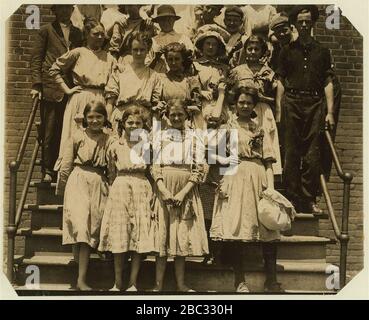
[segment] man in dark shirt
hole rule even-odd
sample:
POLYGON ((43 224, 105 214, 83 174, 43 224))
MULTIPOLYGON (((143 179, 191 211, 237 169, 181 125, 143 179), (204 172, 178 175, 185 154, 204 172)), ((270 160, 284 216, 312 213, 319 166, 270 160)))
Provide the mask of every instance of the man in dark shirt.
POLYGON ((285 130, 285 150, 284 179, 287 195, 300 212, 310 212, 321 215, 322 211, 316 204, 316 198, 319 188, 319 177, 321 173, 321 163, 319 139, 321 130, 326 122, 333 127, 335 123, 333 115, 333 91, 331 61, 329 50, 325 48, 311 36, 311 31, 319 15, 317 7, 313 5, 295 6, 290 15, 290 23, 295 25, 299 35, 298 39, 283 48, 280 53, 277 74, 279 78, 276 101, 276 121, 280 121, 282 111, 285 130))

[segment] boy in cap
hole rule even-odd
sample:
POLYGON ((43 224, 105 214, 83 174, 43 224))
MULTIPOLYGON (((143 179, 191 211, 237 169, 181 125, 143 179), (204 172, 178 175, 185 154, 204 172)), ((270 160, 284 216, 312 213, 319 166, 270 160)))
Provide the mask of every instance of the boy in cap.
POLYGON ((290 25, 288 16, 284 11, 275 15, 272 19, 269 28, 271 33, 270 36, 271 42, 273 46, 273 49, 270 61, 270 65, 273 70, 277 70, 278 62, 279 55, 283 46, 287 45, 294 40, 292 29, 290 25))
POLYGON ((277 74, 279 78, 276 99, 276 120, 280 121, 282 109, 284 115, 285 135, 285 153, 284 178, 287 195, 300 212, 307 212, 319 215, 323 213, 316 203, 319 187, 319 177, 321 173, 320 131, 326 121, 332 128, 335 124, 333 113, 334 109, 331 61, 329 50, 325 48, 311 36, 311 31, 319 15, 317 7, 313 5, 295 6, 289 17, 289 22, 295 26, 299 35, 298 39, 285 46, 280 52, 277 74))
POLYGON ((134 33, 138 31, 147 33, 150 38, 154 37, 157 33, 156 29, 153 25, 151 19, 143 19, 140 15, 140 11, 141 5, 119 5, 119 11, 127 14, 126 25, 124 26, 119 22, 115 23, 113 27, 112 34, 109 44, 109 52, 118 60, 127 56, 131 54, 131 50, 130 45, 131 39, 134 33))
POLYGON ((155 23, 158 23, 160 27, 161 31, 153 39, 152 47, 148 56, 147 60, 147 64, 156 71, 160 73, 164 73, 168 71, 165 61, 162 56, 163 52, 163 48, 170 43, 176 42, 184 44, 187 50, 194 51, 194 47, 192 42, 189 37, 183 34, 178 33, 173 29, 174 25, 177 20, 181 19, 181 17, 177 15, 173 6, 169 5, 160 5, 157 10, 157 15, 151 20, 155 23))
POLYGON ((58 155, 64 111, 66 106, 67 98, 53 79, 49 76, 48 71, 57 58, 72 49, 82 45, 82 32, 77 28, 72 25, 70 20, 73 10, 73 5, 53 5, 51 8, 56 17, 54 22, 42 26, 35 37, 34 45, 32 50, 30 63, 32 82, 32 88, 31 93, 32 99, 40 98, 40 107, 42 128, 43 150, 43 181, 50 182, 55 179, 54 165, 58 155))
POLYGON ((226 48, 227 55, 231 55, 234 50, 236 45, 240 42, 242 37, 244 33, 242 29, 243 24, 244 14, 240 7, 236 6, 230 6, 226 8, 224 16, 224 22, 226 29, 231 35, 227 43, 226 48))
POLYGON ((205 25, 208 24, 215 24, 219 26, 220 26, 214 19, 220 15, 223 7, 222 5, 196 5, 194 9, 195 10, 196 22, 196 26, 195 31, 200 27, 205 25))

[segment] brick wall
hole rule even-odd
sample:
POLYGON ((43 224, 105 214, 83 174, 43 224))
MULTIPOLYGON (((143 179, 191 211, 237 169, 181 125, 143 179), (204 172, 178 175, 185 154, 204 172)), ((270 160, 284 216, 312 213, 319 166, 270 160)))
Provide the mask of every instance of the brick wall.
MULTIPOLYGON (((353 275, 363 267, 363 224, 362 141, 363 67, 363 39, 347 19, 341 17, 341 25, 339 30, 326 30, 324 22, 324 17, 320 17, 315 33, 318 40, 325 45, 330 48, 337 74, 342 86, 342 102, 336 140, 337 149, 344 169, 352 172, 355 176, 351 189, 350 223, 349 229, 351 238, 349 245, 348 266, 349 274, 353 275)), ((6 45, 7 59, 6 102, 6 119, 5 123, 6 131, 6 161, 14 159, 31 108, 29 61, 34 30, 26 30, 24 22, 26 18, 25 7, 21 6, 11 17, 8 22, 9 41, 6 45)), ((329 187, 339 223, 340 222, 342 206, 342 184, 333 169, 329 187)), ((339 258, 339 245, 332 245, 327 248, 328 261, 337 263, 339 258)), ((321 236, 334 237, 330 221, 321 221, 321 236)), ((49 6, 44 5, 41 8, 41 24, 53 21, 49 6)), ((7 220, 8 198, 8 170, 5 166, 5 193, 4 197, 5 215, 5 226, 7 220)), ((26 168, 23 164, 18 177, 20 183, 24 178, 26 168)), ((27 149, 25 160, 26 165, 29 161, 32 145, 30 144, 27 149)), ((23 243, 22 239, 17 239, 17 252, 21 254, 23 243)), ((30 202, 36 198, 32 189, 29 198, 30 202)), ((324 7, 320 5, 321 15, 324 15, 324 7)), ((28 223, 29 217, 25 216, 24 226, 28 223)), ((35 133, 32 134, 31 141, 35 140, 35 133)), ((38 171, 35 176, 40 176, 38 171)), ((5 251, 7 246, 5 241, 5 251)))
MULTIPOLYGON (((28 16, 25 11, 25 6, 21 6, 7 21, 8 36, 8 40, 5 44, 6 56, 6 93, 5 100, 6 104, 5 115, 5 128, 6 132, 5 141, 5 161, 4 168, 5 172, 4 191, 4 226, 6 226, 8 218, 9 194, 9 172, 7 164, 10 160, 14 160, 21 141, 31 108, 32 101, 30 95, 31 80, 29 66, 30 56, 35 30, 28 30, 25 26, 25 21, 28 16)), ((35 129, 31 135, 26 151, 23 163, 18 174, 17 200, 19 199, 23 182, 25 178, 36 136, 35 129)), ((49 8, 50 6, 44 5, 40 7, 41 19, 42 23, 50 22, 54 19, 49 8)), ((16 254, 23 254, 24 242, 23 237, 16 237, 16 254)), ((27 202, 31 203, 35 203, 36 197, 35 190, 30 187, 27 202)), ((25 213, 22 222, 21 227, 29 226, 30 222, 30 214, 25 213)), ((40 179, 40 170, 36 166, 34 177, 40 179)), ((4 231, 4 254, 7 249, 6 233, 4 231)))
MULTIPOLYGON (((316 39, 330 49, 336 72, 342 87, 342 98, 335 144, 344 170, 353 173, 354 177, 351 189, 349 230, 350 238, 348 256, 348 274, 352 276, 362 269, 363 265, 363 166, 362 152, 363 144, 362 136, 363 116, 363 39, 360 34, 345 17, 341 17, 340 30, 328 30, 325 26, 324 18, 319 19, 316 30, 316 39)), ((332 175, 328 185, 339 225, 341 224, 341 218, 343 186, 334 169, 332 169, 332 175)), ((330 245, 327 250, 328 262, 339 263, 339 245, 330 245)), ((321 236, 335 237, 329 220, 320 222, 320 232, 321 236)), ((322 17, 325 11, 322 6, 320 12, 322 17)))

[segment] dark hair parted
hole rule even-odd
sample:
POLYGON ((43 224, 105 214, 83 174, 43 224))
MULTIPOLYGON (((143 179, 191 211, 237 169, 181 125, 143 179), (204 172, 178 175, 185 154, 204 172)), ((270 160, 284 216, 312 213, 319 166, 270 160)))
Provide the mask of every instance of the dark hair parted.
POLYGON ((104 25, 96 19, 92 17, 86 17, 83 22, 84 25, 83 30, 86 39, 87 34, 89 34, 91 30, 95 28, 97 26, 101 26, 105 29, 104 25))
POLYGON ((139 43, 144 44, 147 48, 149 51, 152 46, 152 39, 149 34, 148 32, 142 31, 134 31, 131 36, 129 40, 129 44, 130 52, 132 49, 132 45, 134 40, 138 41, 139 43))
POLYGON ((246 49, 248 45, 252 43, 259 43, 261 47, 262 55, 263 56, 264 56, 268 49, 268 47, 266 41, 265 42, 264 38, 257 34, 251 34, 251 35, 246 41, 244 45, 244 46, 246 49))
POLYGON ((183 61, 183 65, 185 72, 189 71, 192 65, 193 61, 192 55, 192 51, 187 49, 184 44, 176 42, 172 42, 165 46, 164 51, 164 55, 166 59, 168 58, 168 54, 171 52, 178 52, 181 54, 183 61))
POLYGON ((188 101, 182 99, 176 98, 172 98, 174 99, 170 99, 167 103, 167 108, 165 114, 168 118, 171 109, 177 107, 181 107, 186 113, 188 119, 190 116, 190 115, 188 111, 188 101))
POLYGON ((83 120, 82 124, 84 128, 88 128, 87 117, 88 113, 92 111, 96 112, 104 116, 105 120, 104 121, 104 126, 108 128, 112 128, 112 124, 108 121, 108 117, 106 108, 105 104, 101 101, 95 100, 91 100, 91 101, 87 103, 84 109, 83 114, 83 120))
POLYGON ((259 96, 258 91, 256 88, 250 87, 240 86, 242 87, 237 88, 235 94, 235 102, 236 104, 238 100, 241 95, 242 94, 246 94, 252 96, 255 106, 259 101, 259 96))
POLYGON ((143 129, 144 129, 148 130, 149 128, 148 124, 149 116, 149 112, 144 107, 137 105, 132 105, 126 108, 123 112, 122 118, 117 121, 118 123, 117 132, 118 130, 118 134, 121 138, 124 129, 125 129, 124 125, 127 120, 130 116, 136 116, 140 117, 143 123, 143 129))

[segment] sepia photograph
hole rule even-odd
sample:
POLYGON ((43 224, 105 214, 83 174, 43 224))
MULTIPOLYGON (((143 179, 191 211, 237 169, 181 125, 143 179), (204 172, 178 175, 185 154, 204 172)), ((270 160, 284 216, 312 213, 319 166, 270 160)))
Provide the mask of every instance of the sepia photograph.
POLYGON ((61 1, 57 3, 21 4, 3 24, 6 39, 3 44, 5 76, 3 117, 4 121, 3 206, 3 273, 18 296, 138 295, 171 296, 229 295, 243 299, 252 294, 333 296, 338 295, 364 269, 363 148, 364 45, 362 33, 341 7, 330 4, 291 4, 209 3, 177 4, 167 1, 156 4, 74 4, 61 1))

